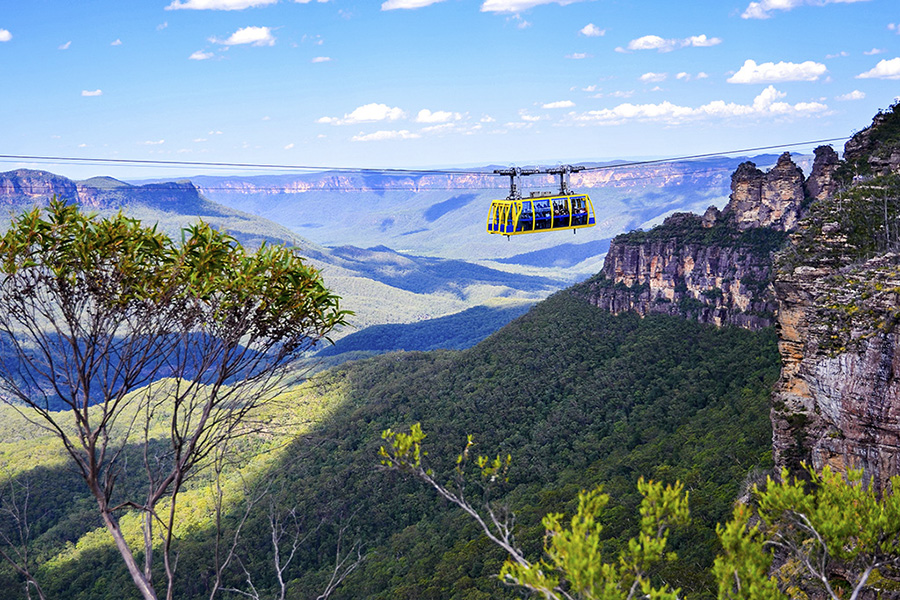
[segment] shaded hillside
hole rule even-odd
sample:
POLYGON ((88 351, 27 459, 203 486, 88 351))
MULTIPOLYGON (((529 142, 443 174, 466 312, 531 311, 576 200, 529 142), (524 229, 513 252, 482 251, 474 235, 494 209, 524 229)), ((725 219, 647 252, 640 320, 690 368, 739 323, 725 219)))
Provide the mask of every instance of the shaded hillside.
MULTIPOLYGON (((726 518, 745 478, 758 465, 767 466, 770 446, 767 395, 779 367, 773 332, 711 327, 668 316, 609 315, 568 290, 552 296, 475 347, 459 352, 395 353, 345 365, 292 392, 282 410, 299 412, 278 417, 303 423, 295 439, 262 474, 311 529, 323 521, 286 574, 293 597, 316 597, 330 573, 337 522, 364 543, 368 559, 333 597, 345 599, 515 598, 493 578, 503 558, 485 543, 470 523, 418 483, 375 469, 381 430, 423 423, 430 460, 440 474, 449 472, 468 432, 474 435, 481 453, 511 452, 514 465, 506 498, 518 516, 518 538, 531 555, 539 554, 542 532, 539 519, 548 511, 570 510, 579 490, 603 483, 612 496, 612 507, 604 516, 611 551, 633 530, 637 496, 634 485, 640 474, 666 481, 681 479, 691 490, 693 525, 673 538, 681 566, 660 574, 674 584, 696 591, 710 590, 706 572, 715 551, 715 523, 726 518)), ((101 536, 87 535, 82 513, 58 512, 35 532, 44 557, 60 556, 41 569, 54 599, 131 598, 127 576, 101 536)), ((178 554, 185 599, 207 597, 210 523, 207 511, 196 508, 183 515, 184 545, 178 554)), ((265 509, 252 517, 241 552, 259 590, 273 586, 265 509)), ((67 486, 64 468, 52 467, 47 485, 67 486)), ((247 440, 247 451, 271 448, 271 440, 247 440)), ((243 586, 246 577, 235 570, 228 583, 243 586)), ((17 442, 5 447, 5 456, 19 456, 17 442)), ((0 586, 10 589, 12 574, 5 571, 0 586)))
POLYGON ((527 312, 529 305, 523 304, 505 308, 481 306, 472 308, 456 314, 411 324, 389 325, 377 325, 349 335, 339 340, 332 346, 328 346, 316 354, 316 357, 329 357, 348 352, 361 352, 382 353, 392 351, 426 351, 440 349, 462 350, 471 347, 512 320, 527 312))

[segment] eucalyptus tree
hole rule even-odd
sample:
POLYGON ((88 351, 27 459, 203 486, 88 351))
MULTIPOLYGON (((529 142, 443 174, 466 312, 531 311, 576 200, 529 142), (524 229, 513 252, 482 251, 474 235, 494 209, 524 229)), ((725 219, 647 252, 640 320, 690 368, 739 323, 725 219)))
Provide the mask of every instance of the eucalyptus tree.
POLYGON ((120 213, 108 219, 84 214, 75 206, 54 200, 46 210, 36 208, 17 217, 0 241, 0 395, 32 422, 56 435, 96 502, 99 514, 143 599, 174 598, 177 560, 173 548, 178 498, 188 480, 210 462, 211 453, 229 440, 254 430, 257 410, 275 394, 293 360, 344 322, 348 313, 339 307, 339 299, 325 287, 318 272, 305 264, 293 248, 266 245, 250 253, 233 238, 201 222, 186 229, 179 244, 162 233, 120 213), (136 544, 122 528, 121 517, 128 511, 140 514, 140 537, 136 544))

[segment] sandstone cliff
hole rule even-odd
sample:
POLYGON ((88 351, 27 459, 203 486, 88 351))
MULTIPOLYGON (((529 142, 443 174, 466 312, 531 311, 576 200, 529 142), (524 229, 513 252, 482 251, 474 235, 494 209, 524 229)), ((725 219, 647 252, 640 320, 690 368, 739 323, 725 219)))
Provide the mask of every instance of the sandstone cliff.
POLYGON ((202 197, 197 187, 188 181, 159 183, 143 185, 132 185, 107 177, 99 177, 77 182, 49 172, 34 170, 22 169, 0 173, 0 206, 20 206, 26 204, 44 204, 54 197, 75 202, 91 209, 117 209, 128 204, 141 204, 163 210, 176 210, 190 214, 202 207, 208 209, 213 205, 202 197))
POLYGON ((799 471, 801 461, 820 469, 827 464, 837 469, 862 468, 881 490, 891 476, 900 474, 900 328, 900 234, 900 152, 900 111, 878 114, 872 126, 855 135, 845 146, 846 161, 839 163, 826 156, 831 174, 809 189, 818 198, 792 238, 790 247, 778 256, 774 287, 778 308, 779 348, 784 366, 773 396, 772 411, 774 458, 777 466, 799 471), (845 185, 837 194, 838 183, 845 185))
POLYGON ((787 233, 794 230, 812 198, 830 191, 837 162, 833 149, 818 148, 810 177, 806 180, 787 152, 780 156, 775 166, 765 174, 751 162, 742 163, 732 175, 730 200, 722 212, 711 206, 702 217, 686 213, 672 215, 660 226, 648 232, 634 232, 616 237, 612 242, 601 273, 587 282, 584 294, 596 305, 615 313, 634 311, 640 314, 659 313, 678 315, 717 325, 734 325, 756 330, 773 325, 776 306, 772 283, 772 256, 787 240, 787 233))

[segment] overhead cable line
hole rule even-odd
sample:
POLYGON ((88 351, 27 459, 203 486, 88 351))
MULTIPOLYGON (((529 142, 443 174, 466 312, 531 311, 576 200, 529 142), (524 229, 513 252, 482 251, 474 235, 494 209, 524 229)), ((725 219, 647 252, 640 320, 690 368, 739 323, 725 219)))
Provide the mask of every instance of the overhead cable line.
MULTIPOLYGON (((207 162, 199 161, 174 161, 139 159, 121 159, 0 154, 0 160, 30 161, 53 162, 59 164, 75 163, 80 164, 104 164, 126 166, 183 167, 232 168, 266 170, 355 173, 365 174, 440 175, 496 175, 488 170, 446 169, 433 169, 338 167, 258 163, 207 162)), ((585 168, 584 171, 608 170, 636 166, 684 161, 743 153, 828 143, 847 140, 850 136, 740 149, 639 161, 622 162, 585 168)))
POLYGON ((626 167, 682 161, 735 154, 809 145, 818 144, 849 140, 850 136, 826 139, 775 145, 720 152, 690 155, 677 157, 617 163, 609 165, 603 165, 592 167, 586 167, 584 171, 591 171, 612 169, 626 167))

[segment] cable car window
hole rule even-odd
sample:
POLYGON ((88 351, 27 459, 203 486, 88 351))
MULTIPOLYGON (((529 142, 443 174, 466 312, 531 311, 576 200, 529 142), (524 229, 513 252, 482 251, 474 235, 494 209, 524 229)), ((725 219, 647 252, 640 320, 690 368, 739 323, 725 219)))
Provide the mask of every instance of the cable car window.
POLYGON ((555 228, 563 228, 569 226, 569 218, 570 214, 567 199, 567 197, 562 197, 553 199, 553 213, 554 217, 553 226, 555 228))
POLYGON ((551 204, 549 200, 534 201, 535 219, 535 230, 550 229, 552 225, 552 220, 551 204))
POLYGON ((521 205, 522 207, 518 221, 518 225, 515 231, 532 231, 534 226, 532 208, 532 201, 524 201, 521 205))
POLYGON ((576 196, 571 198, 572 210, 572 226, 578 226, 587 224, 588 210, 584 196, 576 196))

